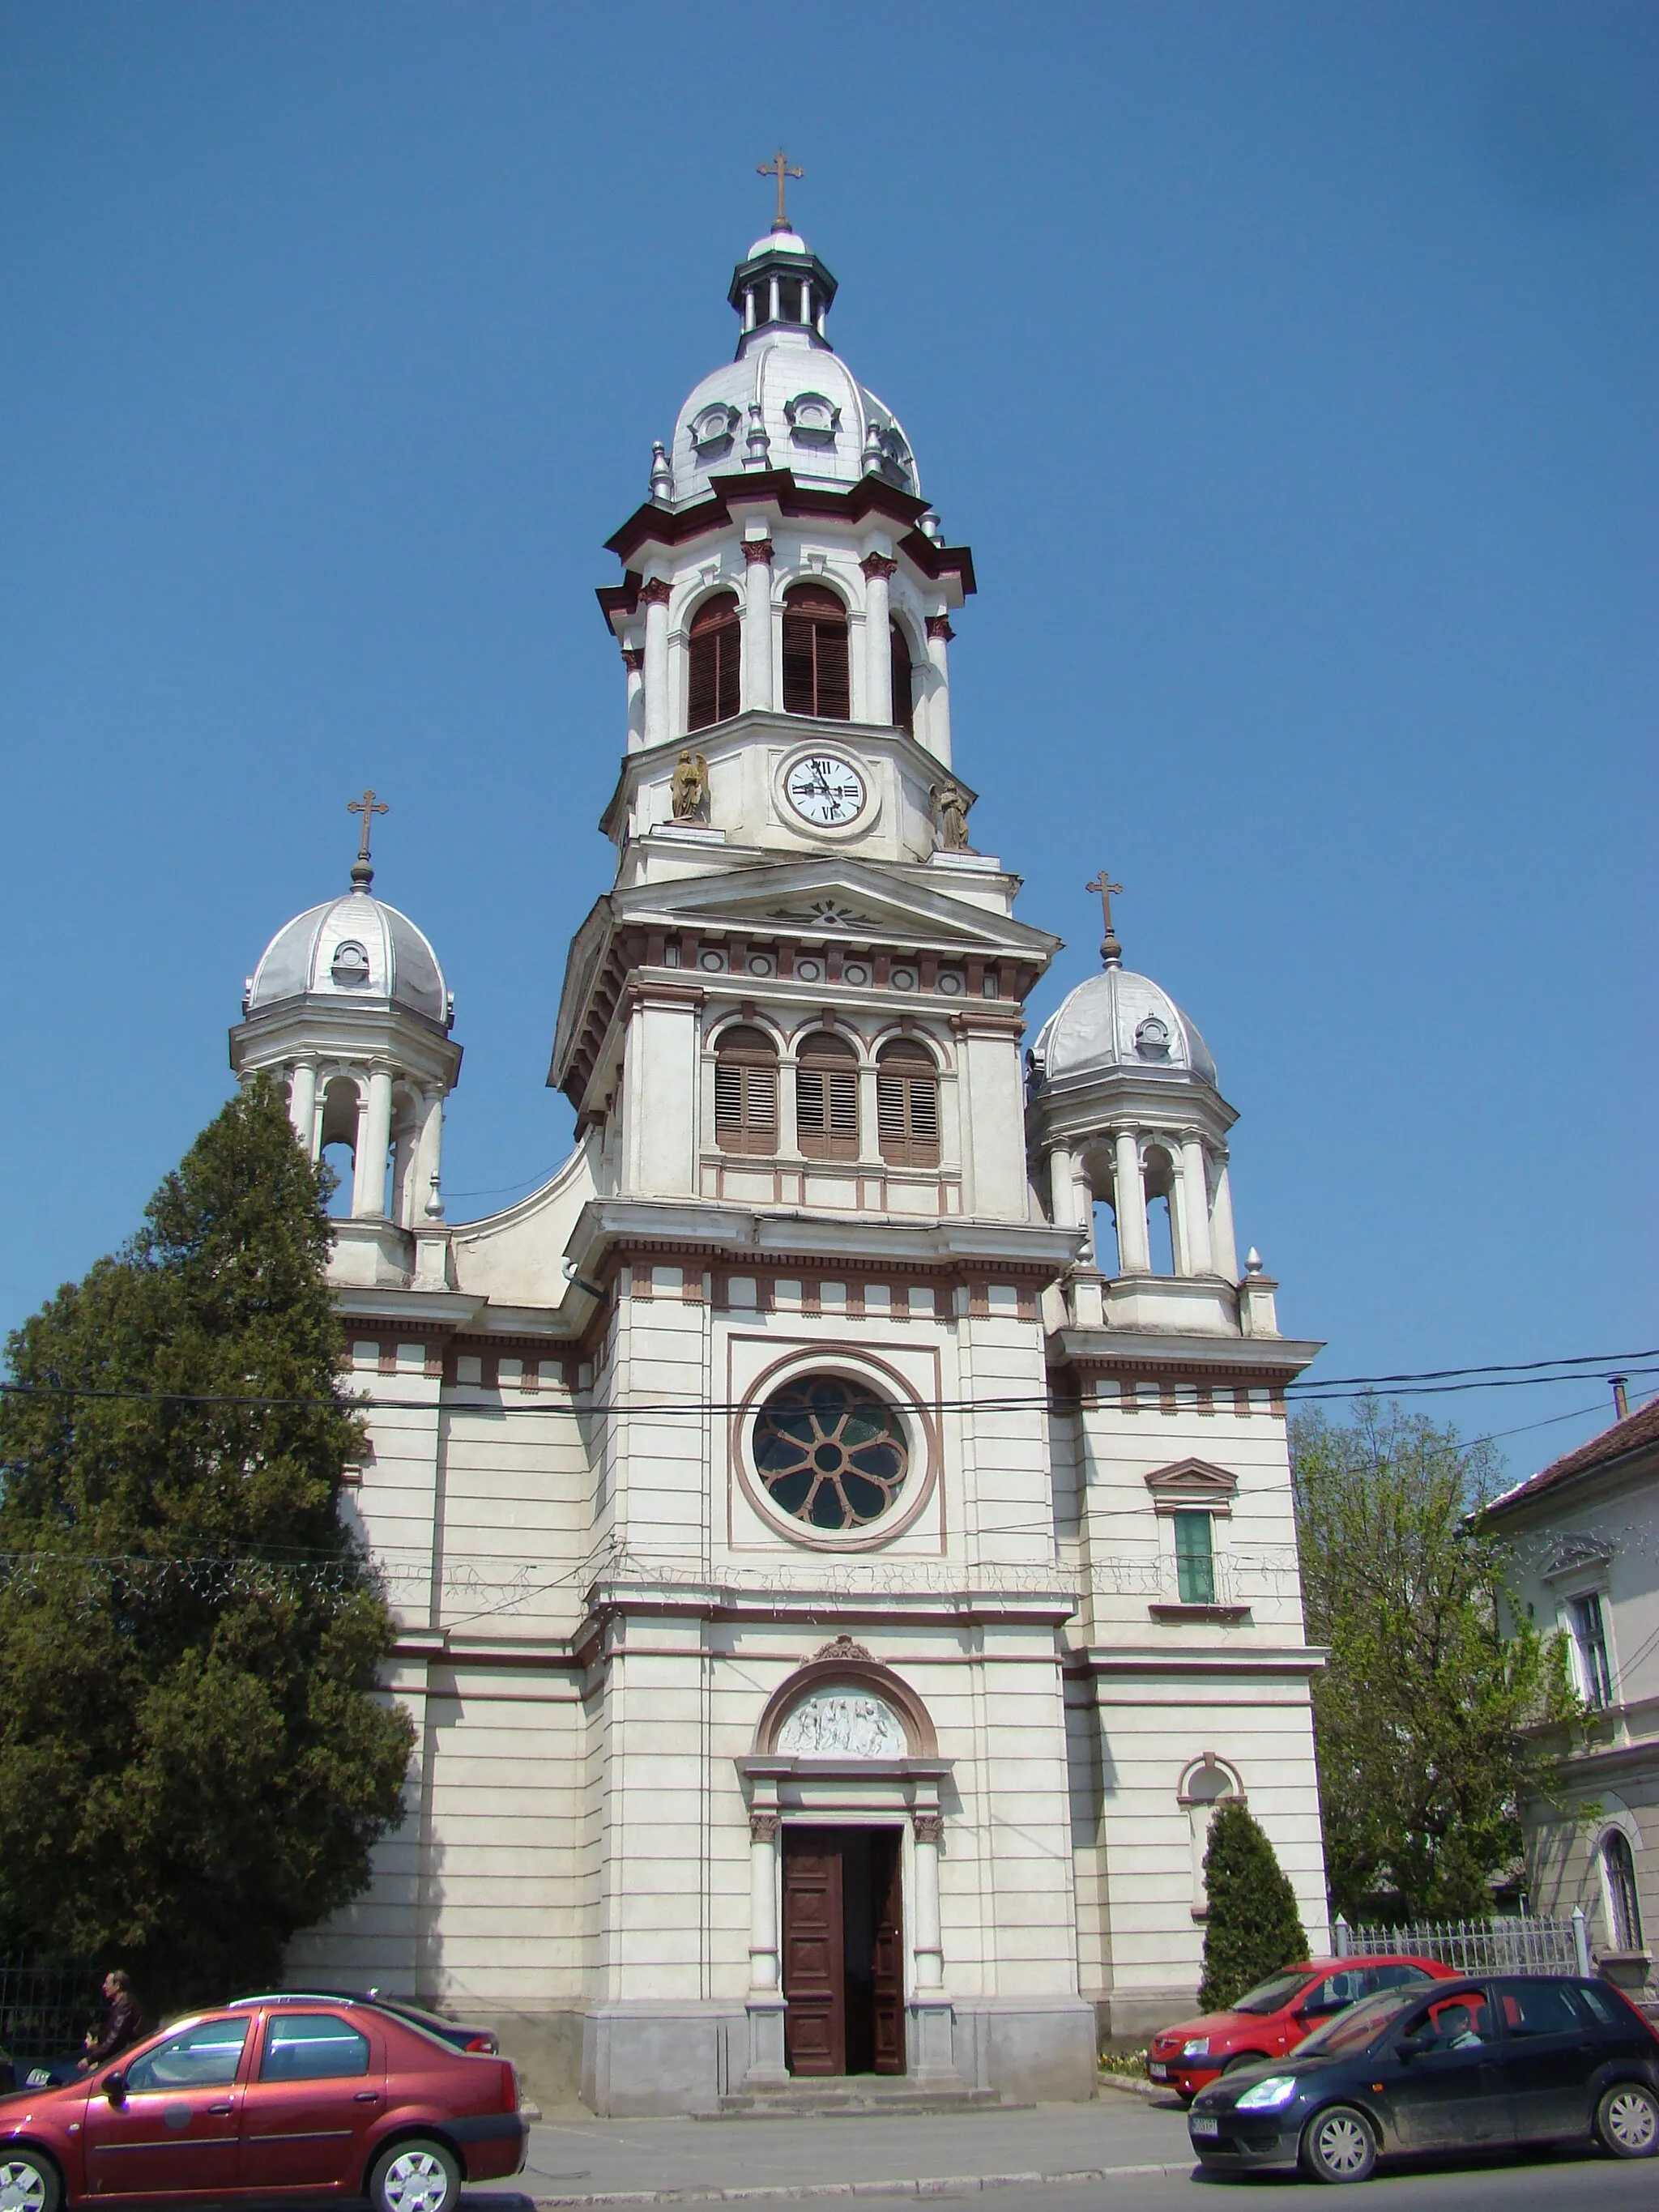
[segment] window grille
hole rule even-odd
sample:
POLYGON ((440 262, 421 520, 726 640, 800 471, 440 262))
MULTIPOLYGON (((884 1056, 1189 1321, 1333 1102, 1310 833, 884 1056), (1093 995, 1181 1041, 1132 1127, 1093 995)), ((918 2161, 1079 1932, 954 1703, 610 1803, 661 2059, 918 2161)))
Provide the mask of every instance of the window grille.
POLYGON ((808 1157, 856 1159, 859 1150, 859 1078, 855 1052, 844 1040, 827 1034, 817 1034, 805 1040, 799 1051, 796 1077, 797 1135, 800 1151, 808 1157))
POLYGON ((1593 1592, 1570 1601, 1574 1638, 1579 1658, 1583 1697, 1592 1711, 1605 1708, 1613 1702, 1613 1690, 1601 1594, 1593 1592))
POLYGON ((842 601, 825 586, 806 582, 792 587, 785 595, 783 626, 783 701, 785 712, 839 720, 850 720, 850 670, 847 610, 842 601))
POLYGON ((741 1027, 725 1030, 717 1044, 715 1071, 715 1138, 720 1149, 740 1153, 769 1154, 775 1152, 777 1141, 777 1057, 770 1040, 759 1030, 741 1027))
POLYGON ((1619 1951, 1638 1952, 1643 1948, 1642 1929, 1633 1856, 1628 1839, 1621 1831, 1613 1830, 1606 1836, 1601 1847, 1601 1859, 1606 1879, 1613 1948, 1619 1951))
POLYGON ((740 611, 736 594, 724 592, 704 602, 692 618, 689 640, 688 732, 696 732, 736 715, 740 711, 740 611))
POLYGON ((1206 1510, 1177 1510, 1174 1516, 1179 1601, 1183 1604, 1211 1606, 1216 1603, 1216 1585, 1212 1514, 1206 1510))
POLYGON ((878 1059, 878 1134, 881 1155, 890 1164, 931 1167, 939 1164, 939 1073, 925 1048, 907 1039, 884 1046, 878 1059))
POLYGON ((914 675, 908 639, 896 619, 890 618, 890 644, 893 726, 914 735, 914 675))

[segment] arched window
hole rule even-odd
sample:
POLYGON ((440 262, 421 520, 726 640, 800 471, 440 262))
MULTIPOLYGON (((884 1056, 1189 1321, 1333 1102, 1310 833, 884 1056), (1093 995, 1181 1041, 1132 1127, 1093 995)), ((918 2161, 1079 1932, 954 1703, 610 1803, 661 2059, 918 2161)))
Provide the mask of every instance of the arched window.
POLYGON ((851 719, 848 613, 845 605, 830 588, 816 583, 802 583, 791 587, 785 594, 783 623, 783 711, 837 720, 851 719))
POLYGON ((1620 1952, 1639 1952, 1643 1947, 1642 1927, 1632 1850, 1623 1831, 1613 1828, 1603 1839, 1601 1854, 1612 1948, 1620 1952))
POLYGON ((893 726, 914 735, 914 676, 908 641, 898 620, 890 617, 890 644, 893 726))
POLYGON ((775 1152, 777 1141, 777 1054, 769 1036, 757 1029, 740 1026, 726 1029, 717 1042, 715 1071, 715 1136, 719 1147, 733 1152, 769 1154, 775 1152))
POLYGON ((797 1131, 799 1150, 808 1157, 854 1159, 859 1153, 858 1074, 857 1056, 852 1046, 837 1036, 819 1032, 804 1041, 799 1052, 796 1080, 797 1131))
POLYGON ((884 1047, 878 1056, 878 1119, 879 1147, 883 1158, 893 1165, 938 1166, 940 1156, 939 1122, 939 1079, 934 1062, 923 1046, 909 1039, 899 1039, 884 1047))
POLYGON ((736 715, 739 711, 741 613, 736 594, 725 591, 703 602, 693 617, 690 629, 687 730, 693 732, 736 715))

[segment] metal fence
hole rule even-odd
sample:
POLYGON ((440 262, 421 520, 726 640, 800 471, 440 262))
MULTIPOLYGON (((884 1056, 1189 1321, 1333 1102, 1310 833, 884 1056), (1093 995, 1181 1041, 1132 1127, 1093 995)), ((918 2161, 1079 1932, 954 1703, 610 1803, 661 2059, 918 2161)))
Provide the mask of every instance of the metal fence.
POLYGON ((1392 1927, 1349 1923, 1339 1914, 1333 1929, 1338 1957, 1361 1954, 1409 1954, 1433 1959, 1465 1974, 1492 1972, 1589 1974, 1591 1971, 1587 1925, 1582 1909, 1576 1909, 1571 1917, 1504 1917, 1477 1921, 1432 1922, 1392 1927))
POLYGON ((78 2054, 88 2027, 95 2021, 99 2010, 100 1978, 97 1968, 78 1962, 41 1960, 0 1954, 0 2048, 15 2056, 44 2058, 68 2057, 78 2054))

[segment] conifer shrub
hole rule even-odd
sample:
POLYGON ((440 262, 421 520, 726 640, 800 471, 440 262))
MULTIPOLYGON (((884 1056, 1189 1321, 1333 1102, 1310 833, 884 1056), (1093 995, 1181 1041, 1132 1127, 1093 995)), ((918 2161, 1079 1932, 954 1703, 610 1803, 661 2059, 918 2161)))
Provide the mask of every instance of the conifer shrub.
POLYGON ((1203 2011, 1224 2010, 1247 1991, 1289 1965, 1308 1956, 1307 1941, 1291 1885, 1280 1867, 1269 1838, 1242 1801, 1229 1798, 1219 1804, 1212 1816, 1203 1869, 1208 1909, 1199 2004, 1203 2011))

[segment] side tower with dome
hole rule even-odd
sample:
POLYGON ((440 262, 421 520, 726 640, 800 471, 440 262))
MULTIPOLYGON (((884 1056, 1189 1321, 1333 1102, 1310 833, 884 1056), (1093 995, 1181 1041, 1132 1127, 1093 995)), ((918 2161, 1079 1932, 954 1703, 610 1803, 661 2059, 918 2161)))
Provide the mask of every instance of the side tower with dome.
POLYGON ((575 1150, 546 1187, 483 1221, 449 1223, 435 1202, 439 1115, 457 1068, 443 982, 423 939, 359 889, 289 926, 260 964, 233 1055, 280 1073, 308 1142, 358 1131, 357 1199, 334 1263, 343 1326, 373 1439, 352 1503, 401 1623, 389 1684, 421 1723, 408 1814, 363 1900, 293 1947, 289 1976, 398 1987, 497 2027, 536 2089, 611 2112, 779 2107, 848 2075, 892 2075, 932 2101, 1090 2096, 1098 2034, 1135 2034, 1191 2006, 1200 1969, 1204 1827, 1221 1796, 1245 1794, 1273 1837, 1316 1942, 1326 1915, 1282 1391, 1316 1347, 1279 1337, 1270 1284, 1234 1265, 1225 1106, 1197 1029, 1116 953, 1054 1014, 1024 1067, 1025 1010, 1060 943, 1014 913, 1019 879, 987 850, 951 758, 948 640, 975 581, 969 552, 947 542, 898 419, 836 357, 827 331, 836 280, 781 220, 735 270, 736 358, 697 385, 652 460, 647 498, 610 542, 623 570, 598 596, 626 678, 618 779, 603 818, 616 868, 571 943, 548 1074, 575 1113, 575 1150), (1173 1219, 1169 1255, 1146 1233, 1161 1202, 1173 1219))

